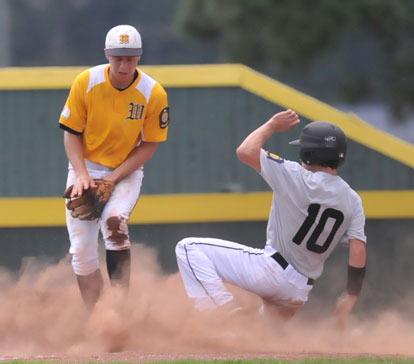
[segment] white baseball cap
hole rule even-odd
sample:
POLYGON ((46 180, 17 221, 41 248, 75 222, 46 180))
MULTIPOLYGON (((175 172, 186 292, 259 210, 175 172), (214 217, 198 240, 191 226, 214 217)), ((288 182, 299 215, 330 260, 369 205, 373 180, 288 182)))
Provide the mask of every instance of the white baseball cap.
POLYGON ((142 55, 142 44, 141 37, 137 29, 132 26, 128 25, 118 25, 109 30, 106 37, 105 46, 105 55, 110 56, 138 56, 142 55))

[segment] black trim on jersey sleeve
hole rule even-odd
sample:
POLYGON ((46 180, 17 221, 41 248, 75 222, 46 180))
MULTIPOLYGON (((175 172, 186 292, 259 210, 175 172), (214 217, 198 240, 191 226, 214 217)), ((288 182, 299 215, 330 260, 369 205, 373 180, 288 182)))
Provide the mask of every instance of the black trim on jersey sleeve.
POLYGON ((59 127, 64 130, 67 131, 72 134, 77 135, 81 135, 84 133, 76 131, 70 128, 63 124, 59 123, 59 127))

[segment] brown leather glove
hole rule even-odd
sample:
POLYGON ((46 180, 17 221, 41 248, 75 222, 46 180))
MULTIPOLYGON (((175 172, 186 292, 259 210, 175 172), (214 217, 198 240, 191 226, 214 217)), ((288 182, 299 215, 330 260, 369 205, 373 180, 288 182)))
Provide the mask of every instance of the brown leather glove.
POLYGON ((72 217, 82 220, 96 220, 100 217, 106 204, 109 200, 113 191, 115 184, 111 181, 100 179, 94 179, 96 186, 94 187, 89 187, 86 191, 85 189, 80 197, 73 199, 70 196, 74 185, 69 186, 65 191, 63 197, 69 200, 66 205, 66 206, 71 212, 72 217))

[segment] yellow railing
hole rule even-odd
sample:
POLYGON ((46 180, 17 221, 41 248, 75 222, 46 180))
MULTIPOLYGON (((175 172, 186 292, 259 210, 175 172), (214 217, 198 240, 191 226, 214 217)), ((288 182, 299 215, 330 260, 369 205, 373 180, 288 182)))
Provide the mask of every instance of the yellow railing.
MULTIPOLYGON (((251 193, 178 194, 154 195, 145 195, 140 197, 139 203, 130 217, 130 224, 188 223, 205 222, 258 221, 267 221, 271 200, 271 192, 253 192, 251 193)), ((65 226, 65 200, 61 198, 1 198, 0 203, 0 227, 20 227, 65 226)), ((360 191, 366 217, 370 219, 395 219, 414 218, 414 191, 360 191)))

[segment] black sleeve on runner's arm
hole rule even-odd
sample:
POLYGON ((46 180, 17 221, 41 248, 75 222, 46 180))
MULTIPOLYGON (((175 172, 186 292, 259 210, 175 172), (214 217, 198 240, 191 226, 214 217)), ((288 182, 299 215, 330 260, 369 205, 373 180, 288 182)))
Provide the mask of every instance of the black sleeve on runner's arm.
POLYGON ((366 271, 366 267, 360 268, 354 267, 348 264, 347 292, 350 295, 357 296, 360 294, 362 287, 366 271))

